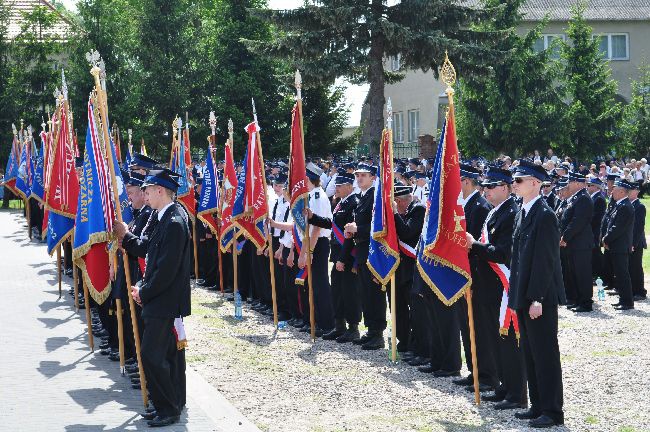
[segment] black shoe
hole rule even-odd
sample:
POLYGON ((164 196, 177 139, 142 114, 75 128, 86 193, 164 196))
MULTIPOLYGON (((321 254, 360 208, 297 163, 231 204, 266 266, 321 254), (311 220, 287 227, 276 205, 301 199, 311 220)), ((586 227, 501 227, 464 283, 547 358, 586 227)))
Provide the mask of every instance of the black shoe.
POLYGON ((458 379, 452 381, 452 383, 457 385, 464 386, 473 385, 473 377, 471 374, 466 377, 458 379))
POLYGON ((118 353, 114 352, 110 354, 108 358, 112 361, 119 361, 120 359, 119 351, 118 353))
POLYGON ((381 349, 385 347, 385 342, 383 336, 381 333, 368 339, 366 343, 364 343, 361 347, 362 350, 376 350, 381 349))
POLYGON ((434 376, 437 377, 445 377, 460 376, 460 371, 453 371, 439 370, 434 372, 434 376))
POLYGON ((418 356, 417 356, 406 362, 410 365, 413 366, 422 366, 430 363, 431 359, 418 356))
POLYGON ((614 309, 619 311, 630 310, 634 309, 634 305, 618 305, 620 306, 615 306, 615 308, 614 309))
POLYGON ((305 323, 304 326, 299 329, 299 332, 306 333, 310 333, 311 331, 311 326, 305 323))
POLYGON ((346 328, 336 328, 332 330, 324 334, 323 333, 322 339, 325 340, 334 340, 341 336, 347 331, 346 328))
POLYGON ((158 416, 151 420, 146 423, 151 427, 162 427, 171 425, 176 423, 180 420, 180 416, 176 415, 177 416, 158 416))
POLYGON ((140 382, 138 381, 137 383, 133 383, 132 381, 131 387, 134 389, 140 390, 141 388, 140 382))
MULTIPOLYGON (((493 408, 497 410, 502 410, 519 409, 521 408, 521 404, 516 402, 512 402, 507 400, 504 400, 500 402, 496 404, 495 404, 493 408)), ((487 400, 484 397, 483 400, 487 400)))
POLYGON ((278 312, 278 322, 283 321, 287 322, 290 318, 291 320, 291 315, 289 313, 285 312, 278 312))
POLYGON ((106 342, 104 342, 100 344, 99 347, 100 350, 104 350, 109 348, 109 344, 106 342))
POLYGON ((565 423, 562 421, 557 421, 546 415, 543 414, 538 417, 534 419, 530 420, 529 425, 534 428, 549 428, 558 425, 562 425, 565 423))
POLYGON ((622 303, 618 302, 616 303, 610 304, 615 308, 622 305, 622 303))
POLYGON ((371 337, 367 332, 366 334, 357 339, 353 340, 353 344, 358 345, 362 345, 366 343, 371 337))
POLYGON ((572 302, 571 302, 566 305, 566 308, 570 310, 578 307, 578 304, 576 304, 572 302))
POLYGON ((607 295, 613 296, 617 296, 620 295, 619 291, 615 289, 612 290, 607 292, 607 295))
POLYGON ((295 318, 289 322, 289 325, 298 329, 304 327, 304 323, 302 320, 302 319, 295 318))
POLYGON ((428 365, 418 366, 417 370, 424 373, 432 373, 436 372, 437 368, 434 367, 430 365, 428 365))
POLYGON ((225 296, 225 299, 230 302, 234 302, 234 294, 230 294, 225 296))
POLYGON ((125 360, 125 365, 129 366, 132 365, 137 365, 137 359, 135 357, 131 357, 125 360))
POLYGON ((352 342, 360 338, 360 335, 358 330, 355 326, 355 328, 351 328, 347 330, 344 334, 336 338, 336 342, 339 343, 347 343, 352 342))
POLYGON ((483 401, 494 402, 500 402, 505 400, 505 396, 495 392, 495 393, 481 397, 483 401))
POLYGON ((647 296, 638 294, 637 294, 633 296, 633 300, 636 301, 643 301, 647 299, 647 296))
POLYGON ((592 308, 590 305, 589 307, 583 306, 579 306, 572 310, 575 312, 580 313, 588 312, 592 312, 592 308))
POLYGON ((406 351, 406 352, 400 354, 401 359, 404 361, 410 360, 411 359, 417 356, 414 352, 410 351, 406 351))
POLYGON ((315 337, 320 338, 322 338, 324 334, 331 332, 331 330, 324 330, 320 328, 316 328, 315 333, 315 337))
POLYGON ((105 348, 107 349, 101 349, 100 352, 101 355, 110 355, 112 351, 111 350, 110 348, 105 348))
POLYGON ((196 279, 195 283, 200 286, 206 285, 205 284, 205 280, 203 279, 196 279))
POLYGON ((515 413, 514 416, 518 419, 526 420, 530 420, 538 418, 541 414, 537 411, 533 411, 532 408, 526 411, 520 412, 515 413))
POLYGON ((142 413, 140 415, 146 420, 153 420, 156 416, 157 418, 157 413, 154 409, 154 411, 142 413))
POLYGON ((268 308, 259 312, 261 313, 259 314, 270 317, 274 315, 272 308, 268 308))

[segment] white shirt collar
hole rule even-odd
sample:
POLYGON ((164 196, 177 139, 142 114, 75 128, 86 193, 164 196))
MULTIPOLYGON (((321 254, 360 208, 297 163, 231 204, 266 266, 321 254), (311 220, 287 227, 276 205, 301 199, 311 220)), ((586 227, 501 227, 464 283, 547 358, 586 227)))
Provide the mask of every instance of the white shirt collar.
POLYGON ((639 199, 637 198, 633 199, 635 200, 630 200, 631 203, 633 203, 639 199))
POLYGON ((465 206, 474 195, 478 193, 478 190, 475 189, 467 198, 462 198, 462 191, 461 194, 460 202, 465 208, 465 206))
POLYGON ((525 212, 525 214, 528 214, 535 203, 535 202, 541 198, 541 195, 537 195, 537 196, 527 203, 522 205, 522 210, 526 211, 525 212))
POLYGON ((597 191, 591 194, 590 196, 593 200, 594 196, 596 196, 598 194, 600 194, 600 191, 597 190, 597 191))
POLYGON ((158 212, 157 217, 158 215, 158 220, 161 221, 163 216, 167 209, 173 205, 175 203, 172 201, 160 210, 158 212))
POLYGON ((354 195, 354 191, 351 192, 351 193, 346 196, 342 199, 341 199, 339 203, 342 203, 346 201, 350 196, 354 195))
POLYGON ((360 193, 360 197, 364 197, 367 192, 372 188, 372 186, 370 187, 369 188, 365 190, 361 190, 360 193))

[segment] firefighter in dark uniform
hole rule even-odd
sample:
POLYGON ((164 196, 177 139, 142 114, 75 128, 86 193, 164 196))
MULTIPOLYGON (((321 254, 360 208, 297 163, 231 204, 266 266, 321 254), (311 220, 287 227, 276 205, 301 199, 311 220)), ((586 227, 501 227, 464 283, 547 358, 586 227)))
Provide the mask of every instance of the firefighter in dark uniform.
POLYGON ((592 250, 592 277, 595 281, 599 276, 602 277, 603 256, 600 244, 600 229, 606 210, 607 204, 602 189, 604 186, 603 182, 596 176, 590 175, 587 179, 587 190, 592 200, 594 209, 591 223, 591 227, 594 240, 594 246, 592 250))
POLYGON ((643 203, 639 199, 642 182, 634 183, 635 188, 630 191, 629 198, 634 208, 635 220, 633 234, 633 249, 630 258, 630 274, 634 301, 646 300, 647 292, 644 286, 644 273, 642 264, 643 256, 643 250, 647 248, 647 244, 645 234, 645 225, 646 209, 643 203))
POLYGON ((415 250, 422 231, 426 209, 424 203, 415 198, 410 186, 395 184, 394 189, 395 206, 394 211, 395 226, 400 246, 400 263, 395 274, 396 286, 396 318, 397 352, 403 352, 412 351, 409 345, 411 338, 410 331, 412 327, 410 310, 409 306, 415 266, 415 250))
POLYGON ((374 350, 383 348, 385 344, 383 333, 386 327, 386 294, 374 278, 367 265, 374 198, 375 189, 373 185, 376 175, 376 168, 365 163, 359 163, 354 173, 360 191, 358 204, 353 213, 354 221, 347 224, 344 228, 344 233, 347 238, 353 238, 357 251, 358 277, 358 286, 361 293, 364 322, 368 330, 365 335, 353 341, 354 344, 359 345, 365 350, 374 350))
POLYGON ((628 310, 634 308, 634 303, 629 268, 629 261, 633 246, 634 214, 634 208, 628 197, 630 191, 636 186, 624 179, 619 179, 615 182, 611 197, 614 203, 609 217, 604 220, 603 224, 607 223, 602 240, 603 247, 608 251, 617 290, 620 297, 618 302, 614 305, 616 310, 628 310))
POLYGON ((593 291, 591 261, 593 242, 593 233, 591 227, 591 223, 593 215, 593 201, 585 189, 586 179, 584 175, 576 172, 569 172, 568 177, 569 181, 568 190, 570 196, 567 200, 567 204, 560 220, 560 247, 566 250, 568 269, 568 277, 569 285, 565 287, 568 304, 567 307, 577 312, 591 312, 593 291))
MULTIPOLYGON (((491 206, 478 190, 480 183, 479 178, 481 173, 478 169, 466 164, 460 164, 460 170, 462 197, 466 223, 466 230, 475 238, 480 238, 482 228, 491 206)), ((469 330, 468 307, 464 296, 457 301, 458 321, 466 360, 472 358, 469 330)), ((479 367, 481 390, 486 391, 491 390, 496 383, 496 371, 494 361, 491 367, 479 367)), ((473 377, 471 367, 471 361, 466 362, 470 373, 468 377, 455 380, 455 384, 468 386, 473 385, 473 377)), ((473 284, 479 284, 480 280, 477 276, 477 268, 478 264, 475 257, 470 256, 470 265, 473 284)))
MULTIPOLYGON (((616 203, 612 196, 615 181, 619 179, 620 176, 614 174, 608 174, 606 179, 607 181, 607 195, 609 199, 600 229, 600 235, 599 237, 602 245, 602 238, 604 237, 616 203)), ((606 289, 612 291, 612 295, 616 294, 616 287, 613 268, 609 250, 603 247, 603 280, 606 286, 606 289)))
POLYGON ((361 297, 358 289, 357 270, 355 260, 354 241, 350 238, 344 238, 343 229, 348 223, 353 222, 353 213, 358 204, 358 196, 354 192, 353 184, 355 179, 354 175, 346 173, 339 173, 335 179, 336 190, 335 195, 339 200, 333 211, 333 221, 314 215, 309 211, 309 223, 323 228, 332 230, 330 244, 330 262, 334 263, 331 272, 331 284, 335 323, 335 328, 330 332, 323 335, 323 340, 335 340, 339 343, 346 343, 351 342, 360 337, 358 326, 361 319, 361 297))
POLYGON ((529 411, 515 413, 516 418, 529 420, 530 427, 541 428, 564 424, 562 371, 558 341, 558 305, 566 303, 559 253, 560 234, 557 217, 539 194, 541 183, 548 179, 545 169, 522 159, 514 174, 514 192, 523 199, 521 209, 517 215, 513 237, 509 299, 509 307, 516 311, 521 334, 521 347, 525 361, 530 400, 529 411))
MULTIPOLYGON (((178 422, 184 397, 179 391, 177 343, 174 333, 174 319, 190 315, 190 260, 191 248, 188 224, 185 213, 173 199, 175 193, 178 188, 177 175, 168 169, 150 172, 143 184, 147 201, 151 207, 157 211, 158 222, 148 242, 146 257, 146 266, 143 278, 132 290, 133 299, 142 306, 142 316, 145 326, 141 349, 143 365, 146 372, 148 388, 155 411, 148 425, 153 426, 165 426, 178 422)), ((135 236, 126 233, 125 240, 135 236)))
MULTIPOLYGON (((494 407, 499 410, 525 407, 527 400, 523 359, 519 345, 518 322, 507 313, 507 295, 509 288, 510 264, 515 217, 519 209, 511 194, 511 171, 494 167, 488 170, 483 184, 486 198, 494 207, 490 212, 482 229, 481 237, 477 240, 467 233, 470 256, 475 257, 478 264, 477 275, 481 283, 472 286, 472 300, 474 311, 478 363, 484 368, 497 371, 497 380, 494 394, 485 396, 484 400, 498 402, 494 407)), ((473 386, 468 387, 473 391, 473 386)))

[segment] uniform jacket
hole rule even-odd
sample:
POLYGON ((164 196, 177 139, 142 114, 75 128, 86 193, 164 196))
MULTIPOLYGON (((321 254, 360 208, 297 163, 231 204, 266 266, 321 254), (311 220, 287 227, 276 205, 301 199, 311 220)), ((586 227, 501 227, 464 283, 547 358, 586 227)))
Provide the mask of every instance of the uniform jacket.
POLYGON ((477 239, 472 245, 470 251, 470 257, 476 264, 476 278, 472 283, 472 296, 474 300, 483 304, 500 304, 504 287, 496 273, 487 262, 510 265, 515 217, 519 209, 513 198, 508 198, 486 221, 486 226, 488 233, 489 242, 483 243, 477 239))
POLYGON ((557 202, 559 199, 553 190, 549 195, 546 196, 542 195, 548 205, 551 209, 555 209, 557 205, 557 202))
MULTIPOLYGON (((420 202, 413 200, 407 209, 404 215, 396 213, 394 215, 396 230, 399 240, 415 249, 422 231, 426 211, 426 207, 420 202)), ((396 273, 397 284, 409 282, 413 277, 415 259, 408 256, 400 249, 400 263, 396 273)))
MULTIPOLYGON (((346 224, 353 221, 353 213, 357 206, 359 198, 357 194, 352 193, 335 207, 332 215, 332 219, 314 214, 309 220, 309 223, 324 229, 332 229, 332 220, 342 232, 346 224)), ((344 239, 343 247, 340 245, 333 232, 332 233, 330 243, 330 262, 342 261, 347 267, 351 268, 354 258, 351 253, 354 246, 354 241, 350 238, 344 239)))
POLYGON ((602 194, 603 193, 597 193, 592 197, 594 211, 593 212, 592 220, 591 224, 592 228, 592 232, 594 237, 594 242, 596 246, 600 246, 600 230, 601 226, 606 210, 606 201, 602 194))
POLYGON ((161 220, 157 225, 148 243, 145 274, 139 285, 143 308, 142 317, 173 318, 190 315, 190 242, 189 231, 186 215, 179 204, 173 203, 164 213, 161 220))
POLYGON ((560 233, 561 237, 567 244, 567 250, 588 250, 592 249, 594 245, 593 232, 591 228, 591 223, 593 215, 593 202, 585 189, 581 189, 568 199, 564 211, 560 220, 560 233))
POLYGON ((547 306, 553 306, 566 303, 559 250, 559 233, 557 217, 542 198, 534 203, 526 216, 522 218, 522 209, 517 213, 513 238, 509 300, 509 307, 516 310, 527 309, 533 301, 538 301, 547 306))
POLYGON ((363 197, 359 192, 359 198, 357 206, 353 212, 354 221, 357 226, 357 231, 354 237, 354 242, 357 246, 358 254, 358 262, 363 264, 367 260, 371 227, 372 214, 374 203, 374 195, 375 187, 370 187, 363 197))
POLYGON ((618 203, 614 203, 610 216, 607 220, 607 224, 602 241, 608 248, 611 253, 630 253, 633 245, 633 236, 635 212, 633 206, 627 197, 618 203))
POLYGON ((481 231, 486 218, 491 208, 491 207, 487 200, 478 193, 475 193, 464 206, 466 225, 466 230, 476 239, 480 238, 481 231))
POLYGON ((645 225, 646 209, 642 202, 638 199, 632 203, 634 208, 635 218, 633 233, 633 246, 635 250, 642 248, 644 249, 647 248, 645 233, 645 225))

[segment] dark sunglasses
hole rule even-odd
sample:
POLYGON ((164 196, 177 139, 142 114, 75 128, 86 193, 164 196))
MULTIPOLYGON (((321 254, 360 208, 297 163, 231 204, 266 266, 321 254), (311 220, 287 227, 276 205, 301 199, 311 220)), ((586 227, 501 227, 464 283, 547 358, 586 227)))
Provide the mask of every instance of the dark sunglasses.
POLYGON ((490 184, 485 186, 486 189, 492 190, 499 186, 503 186, 503 183, 498 183, 500 184, 490 184))
POLYGON ((514 178, 514 181, 518 184, 520 184, 524 182, 528 177, 516 177, 518 178, 514 178))

